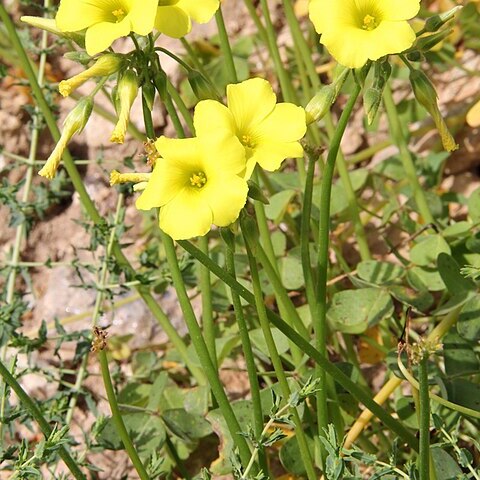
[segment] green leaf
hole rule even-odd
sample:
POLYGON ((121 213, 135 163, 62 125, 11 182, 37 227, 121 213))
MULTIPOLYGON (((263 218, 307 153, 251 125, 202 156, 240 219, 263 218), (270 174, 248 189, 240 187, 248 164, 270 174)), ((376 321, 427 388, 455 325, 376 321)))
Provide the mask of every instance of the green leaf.
MULTIPOLYGON (((166 438, 165 428, 161 419, 150 414, 142 413, 122 413, 122 417, 126 428, 141 458, 145 459, 151 456, 153 452, 158 451, 162 448, 166 438)), ((112 419, 110 417, 96 440, 103 448, 111 450, 120 450, 124 448, 112 419)))
POLYGON ((426 290, 435 292, 445 290, 446 287, 439 273, 436 269, 426 268, 415 266, 409 270, 407 276, 410 283, 416 289, 421 291, 426 290))
POLYGON ((212 428, 209 422, 202 416, 193 414, 188 412, 184 409, 178 408, 180 409, 173 409, 165 410, 162 415, 162 418, 169 430, 185 442, 191 442, 204 437, 212 433, 212 428))
POLYGON ((389 291, 394 298, 405 304, 414 307, 417 311, 423 312, 427 310, 431 307, 434 302, 434 298, 428 291, 424 290, 419 292, 407 287, 399 286, 389 286, 389 291))
POLYGON ((401 278, 405 273, 404 267, 391 263, 372 260, 361 261, 357 266, 357 275, 362 279, 370 283, 380 285, 391 283, 401 278))
POLYGON ((472 226, 470 222, 466 221, 462 221, 453 223, 444 229, 442 233, 445 238, 450 238, 455 239, 462 238, 469 235, 472 226))
POLYGON ((282 282, 285 288, 289 290, 295 290, 299 289, 303 287, 305 282, 304 278, 302 265, 301 260, 297 257, 293 255, 287 255, 287 256, 279 260, 279 268, 282 282))
POLYGON ((460 478, 462 474, 462 470, 455 461, 446 451, 438 447, 434 446, 431 448, 432 462, 435 468, 436 480, 450 480, 460 478))
POLYGON ((160 372, 155 379, 155 380, 151 387, 147 407, 150 410, 157 410, 160 404, 161 398, 163 394, 168 381, 168 376, 167 372, 160 372))
POLYGON ((413 247, 410 252, 410 258, 413 263, 420 266, 427 266, 433 262, 436 262, 438 255, 443 252, 451 255, 451 251, 449 245, 441 235, 435 234, 426 237, 413 247))
POLYGON ((141 407, 145 407, 147 406, 152 386, 149 384, 134 383, 130 383, 125 386, 125 388, 120 391, 117 397, 118 404, 123 404, 141 407))
POLYGON ((476 295, 466 302, 462 308, 457 323, 457 331, 461 337, 467 340, 474 341, 478 341, 480 338, 480 296, 476 295))
POLYGON ((440 253, 437 258, 437 264, 440 276, 451 294, 456 294, 463 291, 474 290, 476 287, 472 280, 464 277, 460 272, 460 267, 453 257, 445 253, 440 253))
POLYGON ((478 188, 472 192, 467 202, 468 210, 469 215, 473 222, 480 222, 480 188, 478 188))
POLYGON ((480 384, 471 382, 462 378, 456 378, 443 381, 447 391, 448 400, 452 402, 477 411, 480 412, 480 384))
POLYGON ((280 257, 284 256, 287 245, 287 240, 286 235, 282 232, 278 230, 277 230, 272 233, 271 238, 272 243, 274 251, 276 257, 280 257))
POLYGON ((270 201, 269 205, 265 205, 265 212, 268 219, 273 220, 277 225, 281 222, 290 203, 295 196, 297 191, 291 190, 284 190, 280 192, 275 194, 269 199, 270 201))
MULTIPOLYGON (((262 352, 265 356, 270 357, 269 351, 263 335, 263 330, 260 328, 249 331, 249 335, 253 345, 255 347, 262 352)), ((288 339, 281 331, 276 328, 272 328, 271 330, 278 352, 280 355, 288 351, 289 347, 288 339)))
POLYGON ((363 289, 342 291, 337 293, 333 296, 332 303, 327 313, 329 321, 333 330, 337 330, 344 333, 357 334, 362 333, 368 328, 391 316, 393 312, 393 303, 388 292, 384 290, 375 288, 365 288, 363 289))
MULTIPOLYGON (((301 476, 305 475, 306 472, 304 463, 299 449, 297 437, 293 436, 283 444, 280 450, 279 458, 284 468, 290 473, 294 475, 301 476)), ((314 441, 310 436, 306 435, 307 443, 310 450, 312 453, 314 450, 314 441)))
POLYGON ((455 333, 450 333, 443 339, 443 353, 445 364, 445 371, 448 376, 461 375, 466 375, 478 372, 480 367, 480 363, 472 345, 467 341, 455 333))

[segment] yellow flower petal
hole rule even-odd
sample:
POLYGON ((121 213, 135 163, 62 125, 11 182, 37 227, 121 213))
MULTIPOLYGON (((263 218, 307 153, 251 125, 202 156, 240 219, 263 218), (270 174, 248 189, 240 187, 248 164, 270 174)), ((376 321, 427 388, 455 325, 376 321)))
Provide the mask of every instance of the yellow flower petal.
POLYGON ((61 31, 68 32, 75 32, 83 29, 100 22, 108 21, 109 19, 103 6, 99 3, 75 0, 61 0, 57 14, 55 18, 57 26, 61 31))
POLYGON ((215 179, 209 180, 202 194, 209 205, 213 213, 213 223, 218 226, 227 226, 233 223, 238 217, 241 210, 245 205, 247 199, 248 187, 246 180, 238 176, 232 174, 228 175, 218 175, 215 179))
POLYGON ((275 106, 276 102, 276 96, 269 82, 260 78, 253 78, 238 84, 232 84, 227 86, 227 95, 228 107, 232 113, 239 131, 243 131, 248 128, 252 128, 265 119, 266 116, 271 113, 275 106))
POLYGON ((235 121, 229 109, 218 101, 210 100, 204 100, 199 102, 195 108, 194 117, 194 125, 197 136, 202 137, 200 136, 214 135, 218 134, 222 136, 226 134, 235 135, 236 131, 235 125, 235 121))
POLYGON ((152 32, 154 25, 154 21, 157 9, 158 0, 143 0, 140 2, 130 0, 128 18, 131 24, 131 31, 132 31, 140 35, 147 35, 152 32))
POLYGON ((235 174, 239 174, 244 171, 246 166, 245 149, 235 136, 227 135, 223 137, 217 136, 210 136, 201 138, 202 149, 204 160, 204 168, 206 173, 209 178, 215 178, 219 175, 223 175, 227 173, 235 174))
POLYGON ((391 0, 381 0, 379 7, 383 14, 385 20, 394 21, 404 20, 408 20, 414 17, 418 14, 420 7, 420 0, 409 0, 405 1, 391 0))
POLYGON ((187 239, 198 236, 203 236, 210 230, 213 220, 213 214, 207 202, 203 199, 199 192, 192 191, 191 189, 185 189, 160 209, 159 224, 161 229, 175 240, 187 239))
POLYGON ((472 127, 479 127, 480 125, 480 101, 478 102, 472 106, 468 112, 466 118, 467 123, 472 127))
POLYGON ((276 105, 272 113, 267 116, 264 121, 255 128, 254 135, 266 141, 293 142, 298 140, 304 136, 306 132, 306 118, 304 109, 290 103, 281 103, 276 105))
POLYGON ((85 39, 86 50, 89 55, 94 55, 101 52, 110 47, 113 41, 121 37, 126 36, 130 33, 130 23, 126 17, 125 19, 118 23, 106 22, 97 23, 88 28, 85 39))
MULTIPOLYGON (((263 169, 270 171, 274 171, 278 169, 285 158, 298 158, 303 156, 303 149, 299 142, 279 143, 281 142, 265 142, 256 148, 252 156, 249 160, 249 162, 257 162, 263 169)), ((251 165, 247 167, 247 171, 254 169, 251 165)))
POLYGON ((215 13, 218 9, 220 4, 219 0, 179 0, 176 5, 180 8, 184 10, 190 17, 198 23, 206 23, 211 20, 215 13))
POLYGON ((157 8, 157 12, 155 20, 155 28, 168 36, 175 38, 181 38, 191 31, 191 23, 190 18, 184 10, 176 5, 173 6, 160 6, 157 8))

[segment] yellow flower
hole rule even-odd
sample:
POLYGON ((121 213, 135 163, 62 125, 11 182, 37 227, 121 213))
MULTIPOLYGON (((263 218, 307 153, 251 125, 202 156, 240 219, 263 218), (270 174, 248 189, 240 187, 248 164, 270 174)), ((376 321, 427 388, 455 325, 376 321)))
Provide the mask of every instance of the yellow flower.
POLYGON ((270 171, 278 169, 285 158, 295 158, 303 156, 303 149, 299 142, 306 132, 306 117, 304 109, 289 103, 276 103, 276 96, 269 82, 260 78, 253 78, 238 84, 227 85, 227 100, 228 108, 219 102, 212 100, 205 100, 198 103, 195 109, 194 120, 195 129, 198 137, 206 137, 220 135, 227 135, 234 136, 243 147, 245 152, 246 164, 245 178, 248 179, 257 163, 263 168, 270 171))
POLYGON ((248 190, 247 181, 238 175, 245 168, 244 152, 240 145, 230 137, 201 139, 197 138, 187 139, 169 139, 162 137, 156 141, 157 149, 162 158, 157 160, 151 177, 143 193, 137 200, 136 207, 142 211, 160 206, 159 223, 162 230, 176 240, 205 235, 210 229, 212 224, 219 226, 228 226, 236 220, 246 201, 248 190))
POLYGON ((130 111, 138 93, 138 80, 136 75, 133 70, 129 70, 120 78, 118 85, 117 93, 119 101, 119 118, 109 141, 121 144, 124 143, 125 136, 128 126, 130 114, 130 111))
POLYGON ((69 141, 75 134, 80 133, 84 129, 93 109, 93 100, 89 97, 85 97, 79 101, 73 110, 69 113, 65 119, 61 136, 53 151, 47 160, 43 168, 39 171, 39 175, 49 179, 53 179, 60 164, 63 153, 66 148, 69 141))
POLYGON ((420 7, 419 0, 310 0, 309 10, 310 18, 321 37, 320 42, 326 46, 332 56, 341 64, 350 68, 360 68, 369 60, 377 60, 385 55, 400 53, 412 46, 416 38, 415 33, 406 20, 413 18, 418 12, 420 7))
POLYGON ((63 97, 67 97, 76 89, 92 77, 106 77, 118 71, 121 67, 123 63, 123 56, 108 53, 98 58, 98 59, 91 67, 80 73, 66 80, 62 80, 59 84, 59 91, 63 97))
POLYGON ((468 125, 475 128, 480 126, 480 101, 479 101, 471 107, 468 112, 466 118, 468 125))
POLYGON ((213 16, 218 9, 220 4, 220 0, 160 0, 155 20, 155 27, 161 32, 173 38, 181 38, 191 31, 191 19, 199 23, 207 23, 213 16))
POLYGON ((57 28, 63 32, 75 32, 86 29, 86 50, 89 55, 94 55, 110 47, 114 40, 126 36, 132 31, 140 35, 148 35, 153 29, 155 16, 158 0, 103 0, 99 1, 83 0, 61 0, 56 19, 57 28))

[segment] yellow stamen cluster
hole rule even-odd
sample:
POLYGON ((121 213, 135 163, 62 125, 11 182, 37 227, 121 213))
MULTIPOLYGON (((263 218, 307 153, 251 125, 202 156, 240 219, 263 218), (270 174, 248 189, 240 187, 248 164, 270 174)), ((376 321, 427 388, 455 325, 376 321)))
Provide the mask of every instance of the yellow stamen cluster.
POLYGON ((123 9, 117 9, 113 11, 112 10, 112 14, 116 19, 116 23, 117 23, 123 20, 125 16, 125 13, 123 9))
POLYGON ((362 28, 365 30, 369 31, 373 30, 378 27, 378 23, 375 17, 368 14, 364 16, 362 28))
POLYGON ((200 188, 204 187, 207 182, 207 178, 204 172, 199 172, 191 174, 190 178, 190 182, 191 186, 196 187, 200 189, 200 188))

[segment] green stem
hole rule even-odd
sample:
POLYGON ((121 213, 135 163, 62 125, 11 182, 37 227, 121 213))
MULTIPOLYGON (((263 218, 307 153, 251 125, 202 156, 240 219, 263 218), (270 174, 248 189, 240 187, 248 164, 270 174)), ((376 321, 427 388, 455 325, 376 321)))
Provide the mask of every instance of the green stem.
POLYGON ((419 404, 420 415, 419 448, 418 467, 420 480, 430 480, 429 476, 430 464, 429 465, 430 457, 430 405, 428 381, 428 355, 425 353, 419 364, 419 404))
POLYGON ((229 40, 228 33, 227 33, 223 16, 221 4, 215 15, 215 18, 217 25, 220 42, 221 49, 223 53, 228 74, 229 78, 229 83, 237 83, 238 79, 232 51, 229 40))
POLYGON ((171 80, 167 80, 167 86, 168 92, 177 106, 181 113, 184 120, 192 135, 195 135, 195 130, 191 114, 180 95, 176 89, 170 81, 171 80))
POLYGON ((102 376, 109 404, 111 409, 113 421, 117 432, 124 446, 126 451, 136 470, 141 480, 149 480, 149 477, 130 437, 123 421, 121 413, 119 409, 113 385, 111 380, 107 356, 105 350, 100 350, 98 353, 102 376))
MULTIPOLYGON (((216 370, 218 370, 215 337, 215 326, 212 305, 212 296, 209 270, 200 263, 200 287, 202 302, 202 322, 205 342, 209 351, 212 362, 216 370)), ((207 234, 199 239, 200 248, 204 254, 208 256, 209 252, 208 238, 207 234)))
POLYGON ((166 252, 167 259, 171 272, 173 284, 176 290, 179 303, 181 307, 190 336, 192 342, 209 383, 235 444, 239 450, 240 457, 245 464, 250 460, 250 451, 245 439, 241 434, 241 428, 235 415, 230 402, 227 397, 219 378, 218 373, 213 364, 206 344, 196 318, 185 287, 182 276, 180 271, 173 241, 167 234, 160 230, 160 236, 166 252))
MULTIPOLYGON (((16 29, 4 6, 0 3, 0 18, 3 22, 19 58, 38 106, 44 117, 54 141, 58 142, 60 133, 55 120, 36 77, 29 59, 18 36, 16 29)), ((205 384, 205 378, 203 372, 193 364, 189 357, 186 345, 163 311, 158 305, 149 290, 140 284, 137 290, 162 328, 169 337, 185 364, 199 384, 205 384)), ((95 225, 104 225, 104 220, 96 208, 86 189, 82 179, 68 150, 65 150, 63 156, 64 165, 75 189, 79 195, 81 203, 87 214, 95 225)), ((134 276, 136 272, 123 253, 119 245, 116 242, 112 250, 117 262, 129 275, 134 276)))
POLYGON ((395 103, 388 83, 384 90, 383 99, 389 123, 391 135, 395 144, 398 148, 400 153, 400 158, 407 177, 412 188, 415 201, 425 224, 434 223, 435 221, 430 209, 422 188, 419 182, 414 162, 408 146, 395 103))
MULTIPOLYGON (((317 290, 316 314, 313 320, 316 340, 315 344, 318 351, 327 360, 327 323, 326 319, 327 309, 328 254, 329 248, 331 190, 336 161, 342 138, 356 102, 361 90, 360 86, 356 84, 339 120, 336 131, 331 143, 324 170, 321 184, 320 211, 318 238, 318 257, 317 290)), ((317 395, 317 420, 320 435, 324 436, 328 426, 327 393, 327 381, 324 369, 317 365, 315 372, 316 377, 320 379, 321 388, 317 395)), ((325 451, 322 446, 321 457, 325 461, 325 451)))
MULTIPOLYGON (((258 441, 261 437, 263 426, 263 413, 260 392, 260 388, 251 341, 249 335, 249 330, 245 318, 240 298, 237 292, 231 288, 232 301, 241 341, 250 385, 250 393, 252 398, 253 414, 253 425, 255 437, 258 441)), ((236 253, 230 248, 230 244, 225 246, 226 266, 227 273, 236 279, 235 259, 234 254, 236 253)), ((268 475, 268 466, 264 449, 262 447, 259 453, 259 465, 262 471, 268 475)), ((231 246, 234 248, 234 238, 231 246)))
MULTIPOLYGON (((270 328, 270 322, 268 318, 263 296, 256 260, 252 250, 253 247, 249 242, 248 236, 244 236, 249 263, 251 278, 254 290, 255 304, 263 334, 269 353, 281 390, 285 400, 289 399, 291 392, 277 348, 270 328)), ((295 431, 302 460, 304 466, 309 480, 313 480, 317 478, 311 454, 309 450, 305 433, 303 428, 301 419, 296 408, 292 408, 291 412, 295 426, 295 431)), ((258 245, 256 251, 258 254, 258 245)))
MULTIPOLYGON (((396 420, 386 412, 360 387, 323 355, 276 314, 267 308, 267 315, 270 322, 281 331, 284 335, 295 343, 339 384, 352 394, 357 401, 361 403, 384 423, 388 428, 394 432, 407 443, 413 449, 418 451, 418 440, 404 427, 402 423, 396 420)), ((223 282, 235 291, 251 305, 255 306, 255 296, 241 284, 232 277, 221 267, 204 254, 196 247, 188 241, 179 241, 178 244, 185 250, 204 265, 223 282)))
MULTIPOLYGON (((46 438, 49 438, 52 433, 52 429, 35 402, 25 391, 2 362, 0 362, 0 374, 5 381, 15 393, 25 408, 38 424, 42 432, 46 438)), ((70 455, 64 446, 59 446, 58 453, 74 477, 81 480, 86 480, 85 476, 79 468, 76 462, 70 455)), ((3 8, 1 5, 0 9, 3 8)))

